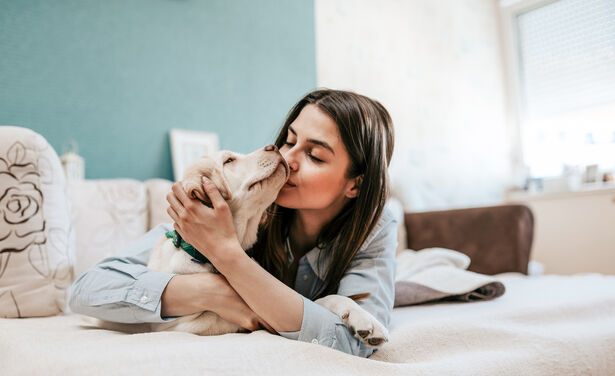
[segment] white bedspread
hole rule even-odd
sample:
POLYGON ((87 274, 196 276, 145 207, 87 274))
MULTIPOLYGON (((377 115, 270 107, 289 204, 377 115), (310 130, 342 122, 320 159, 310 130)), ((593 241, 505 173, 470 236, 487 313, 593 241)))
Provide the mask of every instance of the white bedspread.
POLYGON ((506 294, 494 300, 468 303, 454 302, 396 308, 393 313, 390 341, 368 359, 359 358, 315 344, 293 341, 261 331, 248 334, 233 334, 211 337, 201 337, 187 333, 165 332, 132 335, 96 329, 84 323, 75 315, 25 319, 0 319, 0 374, 5 375, 231 375, 445 375, 611 375, 615 374, 615 276, 592 275, 527 277, 515 274, 497 275, 506 287, 506 294))

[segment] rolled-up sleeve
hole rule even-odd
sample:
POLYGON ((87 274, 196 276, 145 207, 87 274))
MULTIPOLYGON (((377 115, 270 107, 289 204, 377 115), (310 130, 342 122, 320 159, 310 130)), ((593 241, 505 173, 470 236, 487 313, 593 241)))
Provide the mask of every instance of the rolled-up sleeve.
MULTIPOLYGON (((348 296, 361 293, 370 292, 370 297, 356 302, 364 309, 372 315, 388 329, 394 302, 395 252, 397 245, 397 222, 389 211, 385 211, 379 223, 367 239, 351 263, 340 283, 337 295, 348 296)), ((339 317, 325 308, 304 297, 304 309, 301 330, 294 332, 280 332, 280 335, 290 339, 321 344, 353 355, 364 357, 370 356, 376 349, 365 345, 354 336, 339 317)))
POLYGON ((149 257, 154 246, 164 234, 172 229, 171 224, 161 224, 156 227, 112 257, 105 258, 77 279, 72 285, 70 291, 69 306, 72 312, 86 315, 109 321, 127 323, 160 322, 172 321, 177 318, 161 318, 161 296, 169 281, 175 274, 152 271, 147 268, 149 257))

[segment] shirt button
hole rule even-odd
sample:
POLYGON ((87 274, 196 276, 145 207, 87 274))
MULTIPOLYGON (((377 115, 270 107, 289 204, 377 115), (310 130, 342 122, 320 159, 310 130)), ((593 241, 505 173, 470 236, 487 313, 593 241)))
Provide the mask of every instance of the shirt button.
POLYGON ((314 338, 311 342, 314 344, 318 344, 318 340, 314 338))
POLYGON ((144 304, 148 302, 149 300, 149 298, 145 295, 140 298, 140 302, 144 304))
POLYGON ((306 274, 303 275, 303 280, 307 280, 308 279, 308 275, 306 274))

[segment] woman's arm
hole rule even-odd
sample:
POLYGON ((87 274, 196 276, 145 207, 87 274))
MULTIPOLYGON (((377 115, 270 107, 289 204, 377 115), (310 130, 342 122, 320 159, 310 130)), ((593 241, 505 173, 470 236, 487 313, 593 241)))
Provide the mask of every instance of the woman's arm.
POLYGON ((122 250, 115 256, 105 258, 75 280, 70 289, 69 307, 73 312, 95 317, 109 321, 127 323, 158 322, 171 321, 161 317, 161 296, 169 281, 173 278, 175 274, 151 271, 146 266, 153 247, 165 233, 172 228, 167 224, 161 224, 122 250))
POLYGON ((301 295, 273 276, 253 260, 248 257, 238 244, 233 248, 228 248, 222 253, 223 257, 212 260, 217 269, 224 275, 234 290, 241 296, 248 306, 277 332, 296 331, 300 329, 303 318, 303 299, 301 295))
MULTIPOLYGON (((350 333, 339 317, 313 302, 306 299, 268 273, 254 261, 247 257, 237 241, 230 210, 213 184, 205 182, 204 187, 213 204, 212 210, 189 198, 180 186, 173 186, 174 196, 169 198, 171 206, 168 212, 175 221, 174 226, 183 238, 205 255, 228 280, 231 285, 253 310, 281 334, 290 338, 319 343, 356 355, 369 356, 374 350, 365 346, 350 333), (215 237, 206 235, 216 233, 215 237)), ((378 223, 355 258, 340 284, 339 294, 346 295, 362 292, 370 292, 373 296, 359 304, 378 319, 387 327, 393 306, 395 262, 395 251, 397 244, 396 221, 386 210, 378 223)))
MULTIPOLYGON (((229 282, 250 307, 284 337, 305 342, 316 343, 358 356, 369 357, 376 349, 366 346, 354 336, 339 317, 318 304, 302 296, 282 283, 249 258, 241 256, 238 250, 225 250, 218 259, 212 260, 220 272, 226 275, 229 282)), ((386 209, 379 222, 351 263, 340 283, 338 294, 345 296, 369 292, 369 298, 357 302, 360 306, 371 314, 388 329, 394 301, 395 255, 397 244, 397 221, 386 209)))
POLYGON ((213 311, 226 320, 234 323, 248 330, 253 331, 262 328, 274 333, 274 330, 247 305, 222 275, 211 273, 199 273, 195 274, 176 275, 169 282, 162 295, 161 302, 162 307, 161 312, 162 317, 171 316, 182 316, 205 311, 213 311))
POLYGON ((153 247, 166 232, 171 230, 172 226, 168 224, 161 224, 122 250, 117 255, 104 259, 78 278, 71 287, 69 306, 72 312, 87 315, 109 321, 127 323, 159 322, 172 321, 179 317, 208 310, 212 310, 225 319, 251 331, 262 327, 273 330, 247 306, 222 276, 211 273, 202 273, 179 275, 152 271, 146 267, 153 247))
POLYGON ((217 270, 224 275, 232 287, 243 299, 252 310, 277 331, 296 331, 301 327, 303 312, 303 300, 301 295, 274 277, 254 261, 248 257, 239 244, 230 209, 215 185, 210 181, 204 179, 203 186, 213 204, 213 209, 203 205, 200 201, 189 198, 179 182, 172 185, 173 194, 167 195, 170 205, 167 211, 174 221, 174 228, 184 239, 210 260, 217 270))
MULTIPOLYGON (((388 329, 394 303, 395 257, 395 251, 397 247, 397 222, 391 212, 385 208, 379 221, 353 260, 340 282, 337 295, 347 296, 367 292, 371 293, 369 298, 357 302, 361 308, 367 311, 388 329)), ((279 333, 284 337, 301 341, 318 343, 351 354, 363 357, 369 357, 376 349, 366 346, 353 335, 340 318, 311 300, 304 298, 304 313, 303 322, 300 330, 295 332, 279 333)))
POLYGON ((172 229, 171 224, 161 224, 111 257, 105 258, 77 279, 72 285, 69 303, 71 311, 109 321, 127 323, 157 322, 172 321, 177 317, 204 311, 221 303, 215 293, 220 291, 221 285, 212 273, 204 273, 180 275, 152 271, 146 266, 154 246, 164 234, 172 229))
POLYGON ((173 317, 189 315, 195 313, 209 310, 216 305, 213 301, 217 297, 214 293, 217 289, 218 282, 215 278, 216 275, 211 273, 200 273, 194 274, 176 275, 170 279, 161 296, 161 317, 173 317))

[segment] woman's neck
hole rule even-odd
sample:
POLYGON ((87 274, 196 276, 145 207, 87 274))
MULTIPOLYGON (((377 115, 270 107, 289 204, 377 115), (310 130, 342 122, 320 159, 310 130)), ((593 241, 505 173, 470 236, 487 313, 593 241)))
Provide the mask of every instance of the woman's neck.
POLYGON ((323 227, 333 219, 338 214, 339 210, 335 211, 302 209, 296 211, 291 225, 290 232, 290 242, 295 257, 301 257, 314 248, 317 244, 318 237, 323 227))

